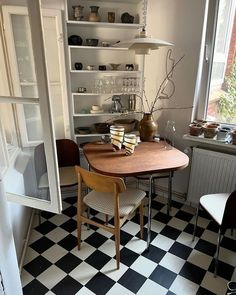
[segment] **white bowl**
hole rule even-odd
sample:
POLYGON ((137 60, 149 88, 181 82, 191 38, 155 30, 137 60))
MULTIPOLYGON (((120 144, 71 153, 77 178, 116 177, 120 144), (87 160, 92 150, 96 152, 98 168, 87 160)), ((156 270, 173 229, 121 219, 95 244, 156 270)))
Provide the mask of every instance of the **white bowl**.
POLYGON ((98 105, 92 105, 92 109, 93 111, 97 111, 101 110, 101 107, 98 105))

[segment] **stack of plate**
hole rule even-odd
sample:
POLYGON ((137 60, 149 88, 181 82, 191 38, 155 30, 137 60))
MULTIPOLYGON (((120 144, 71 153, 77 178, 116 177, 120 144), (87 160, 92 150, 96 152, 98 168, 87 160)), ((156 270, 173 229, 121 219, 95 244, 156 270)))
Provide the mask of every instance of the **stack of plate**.
POLYGON ((91 114, 97 114, 102 113, 105 111, 98 105, 93 105, 90 111, 91 114))

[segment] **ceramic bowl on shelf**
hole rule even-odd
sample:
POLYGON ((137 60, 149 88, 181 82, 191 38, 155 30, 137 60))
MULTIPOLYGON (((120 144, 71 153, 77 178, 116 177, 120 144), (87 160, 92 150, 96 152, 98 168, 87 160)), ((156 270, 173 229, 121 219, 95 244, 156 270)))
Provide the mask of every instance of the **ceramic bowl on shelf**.
POLYGON ((71 35, 70 37, 69 35, 68 42, 69 45, 78 46, 82 45, 83 41, 83 40, 80 36, 76 35, 71 35))
POLYGON ((99 39, 97 39, 87 38, 86 41, 86 45, 89 46, 97 46, 99 41, 99 39))
POLYGON ((114 120, 113 123, 114 125, 118 125, 121 126, 125 128, 124 132, 127 133, 128 133, 133 131, 135 127, 136 121, 135 119, 116 119, 118 120, 114 120))
POLYGON ((75 130, 76 134, 87 134, 91 133, 91 131, 90 127, 76 127, 75 130))
POLYGON ((95 123, 94 126, 97 133, 106 134, 104 133, 109 133, 110 129, 110 125, 112 124, 108 123, 104 122, 106 123, 95 123))

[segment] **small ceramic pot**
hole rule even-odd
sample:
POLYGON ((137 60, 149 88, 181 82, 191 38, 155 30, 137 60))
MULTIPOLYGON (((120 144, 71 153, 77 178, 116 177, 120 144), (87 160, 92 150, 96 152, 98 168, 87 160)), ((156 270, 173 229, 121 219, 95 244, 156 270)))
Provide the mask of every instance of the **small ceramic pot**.
POLYGON ((236 129, 234 129, 231 131, 232 139, 232 144, 235 145, 236 145, 236 129))
POLYGON ((74 65, 75 69, 78 70, 82 70, 83 66, 84 65, 80 62, 76 62, 74 65))
POLYGON ((95 69, 95 66, 93 65, 89 65, 86 67, 88 68, 86 69, 90 71, 95 69))
POLYGON ((214 138, 218 132, 219 128, 218 129, 218 125, 214 124, 205 124, 203 127, 203 131, 205 139, 206 138, 214 138))
POLYGON ((106 65, 99 65, 98 69, 102 71, 105 71, 106 69, 106 65))
POLYGON ((202 130, 202 125, 200 124, 195 124, 193 123, 189 125, 189 131, 190 135, 194 136, 198 136, 202 134, 203 128, 202 130))

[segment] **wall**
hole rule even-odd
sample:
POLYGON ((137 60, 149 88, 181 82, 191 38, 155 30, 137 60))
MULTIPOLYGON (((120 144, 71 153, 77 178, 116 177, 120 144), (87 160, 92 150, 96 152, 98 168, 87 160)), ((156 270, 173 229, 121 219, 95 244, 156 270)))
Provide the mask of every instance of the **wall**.
MULTIPOLYGON (((147 33, 153 37, 174 43, 173 50, 173 56, 176 61, 184 54, 184 58, 174 71, 173 80, 175 84, 175 92, 169 103, 163 103, 158 107, 184 108, 182 109, 174 109, 155 112, 155 118, 159 126, 159 133, 164 136, 164 128, 167 120, 173 120, 176 124, 176 134, 175 143, 178 148, 184 150, 188 143, 181 139, 183 135, 188 132, 188 126, 191 120, 194 97, 195 87, 200 50, 201 38, 204 16, 205 4, 205 0, 148 0, 147 33)), ((165 74, 165 59, 168 48, 164 47, 156 51, 152 51, 150 55, 146 56, 145 71, 145 75, 146 79, 145 84, 146 93, 149 100, 153 100, 160 84, 165 74)), ((189 167, 183 171, 175 173, 174 182, 174 190, 184 193, 187 191, 189 172, 189 167)))

